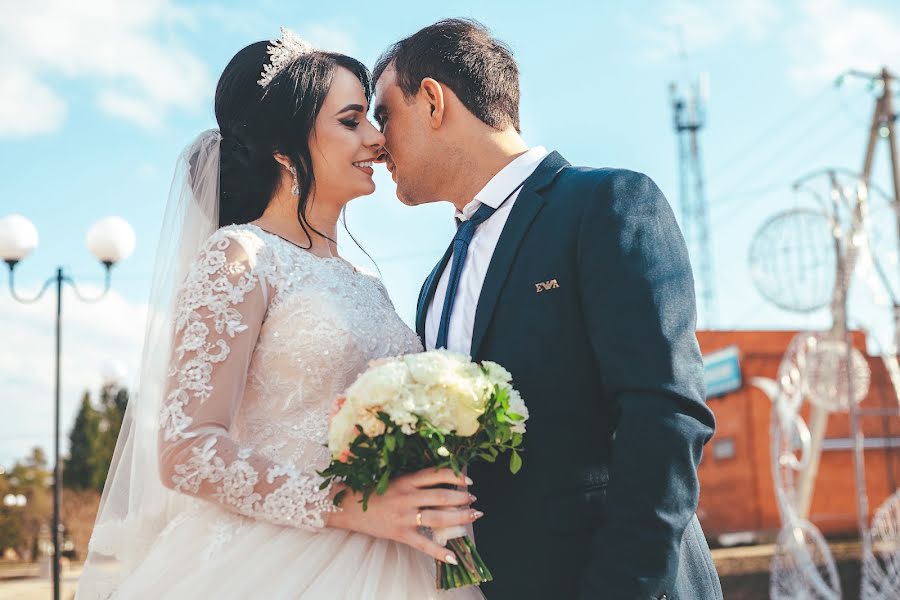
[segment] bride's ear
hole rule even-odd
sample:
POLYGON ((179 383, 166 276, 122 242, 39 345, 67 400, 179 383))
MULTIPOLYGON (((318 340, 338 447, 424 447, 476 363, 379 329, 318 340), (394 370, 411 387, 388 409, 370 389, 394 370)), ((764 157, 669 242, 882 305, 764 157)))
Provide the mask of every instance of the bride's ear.
POLYGON ((290 170, 293 165, 292 161, 285 155, 278 153, 274 153, 273 158, 282 166, 287 170, 290 170))

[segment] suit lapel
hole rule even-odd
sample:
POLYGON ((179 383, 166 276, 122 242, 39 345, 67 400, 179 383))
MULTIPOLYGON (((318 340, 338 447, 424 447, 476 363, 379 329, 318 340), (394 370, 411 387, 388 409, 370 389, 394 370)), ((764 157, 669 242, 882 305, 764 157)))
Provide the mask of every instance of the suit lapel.
POLYGON ((534 172, 526 181, 516 200, 502 231, 488 268, 478 302, 474 323, 471 350, 471 355, 476 361, 483 340, 496 308, 499 296, 503 289, 519 248, 531 224, 546 202, 539 192, 551 183, 558 172, 569 164, 558 152, 552 152, 542 161, 534 172))
POLYGON ((426 349, 425 332, 425 325, 428 308, 433 298, 442 273, 452 254, 452 243, 451 243, 440 260, 429 275, 425 282, 422 290, 420 293, 416 316, 416 331, 422 343, 422 347, 426 349))

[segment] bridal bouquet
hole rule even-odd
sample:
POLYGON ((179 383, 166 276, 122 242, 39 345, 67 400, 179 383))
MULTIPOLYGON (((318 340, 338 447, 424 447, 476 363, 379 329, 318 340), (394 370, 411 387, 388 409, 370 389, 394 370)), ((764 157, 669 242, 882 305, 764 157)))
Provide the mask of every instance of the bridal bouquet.
MULTIPOLYGON (((518 450, 522 442, 528 411, 518 392, 511 386, 511 374, 498 364, 488 361, 476 364, 463 355, 442 349, 375 361, 358 378, 338 401, 331 418, 328 439, 332 462, 321 474, 325 479, 323 489, 335 479, 344 482, 350 490, 361 493, 364 510, 372 493, 383 494, 392 477, 431 467, 453 469, 458 475, 469 462, 478 459, 494 463, 503 452, 509 451, 509 469, 516 474, 523 464, 518 450)), ((452 549, 458 559, 458 566, 437 562, 437 584, 440 589, 451 589, 492 580, 492 576, 462 526, 433 531, 434 539, 452 549)), ((337 505, 348 490, 344 489, 334 498, 337 505)))

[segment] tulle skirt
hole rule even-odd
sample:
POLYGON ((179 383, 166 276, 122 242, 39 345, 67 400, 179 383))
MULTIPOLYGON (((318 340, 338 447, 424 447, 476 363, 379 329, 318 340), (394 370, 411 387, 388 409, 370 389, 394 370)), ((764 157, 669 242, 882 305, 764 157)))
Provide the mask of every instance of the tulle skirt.
MULTIPOLYGON (((229 513, 214 505, 206 504, 181 514, 160 534, 147 555, 111 592, 100 596, 123 600, 140 599, 169 600, 207 598, 226 599, 381 600, 466 600, 484 598, 477 587, 448 591, 436 590, 434 559, 406 545, 351 532, 327 528, 317 532, 279 526, 229 513)), ((89 576, 82 579, 78 592, 78 598, 94 597, 98 590, 89 588, 101 584, 102 577, 93 583, 89 576)))

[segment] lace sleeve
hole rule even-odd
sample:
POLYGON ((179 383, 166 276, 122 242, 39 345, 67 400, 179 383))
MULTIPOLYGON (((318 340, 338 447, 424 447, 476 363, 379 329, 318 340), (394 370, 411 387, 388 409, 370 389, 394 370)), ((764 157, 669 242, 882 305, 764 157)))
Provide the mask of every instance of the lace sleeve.
POLYGON ((230 435, 231 424, 243 395, 249 365, 267 308, 269 292, 267 280, 271 262, 264 259, 261 239, 249 233, 225 229, 213 235, 193 265, 177 300, 172 358, 165 398, 160 415, 159 464, 162 482, 171 489, 217 503, 234 512, 280 524, 312 529, 324 528, 326 513, 335 509, 329 498, 330 489, 320 490, 321 478, 313 471, 305 472, 290 465, 280 465, 238 445, 230 435))

